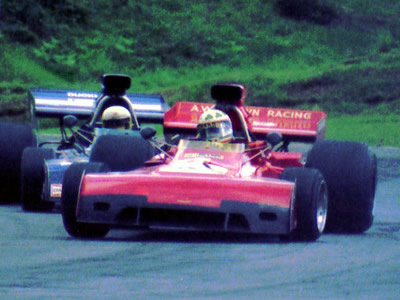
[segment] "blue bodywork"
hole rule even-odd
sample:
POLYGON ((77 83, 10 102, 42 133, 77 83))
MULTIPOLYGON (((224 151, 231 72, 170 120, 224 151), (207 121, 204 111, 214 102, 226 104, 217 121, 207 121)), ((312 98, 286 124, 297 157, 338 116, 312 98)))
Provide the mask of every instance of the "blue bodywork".
MULTIPOLYGON (((88 147, 85 154, 74 149, 56 150, 56 159, 48 159, 44 161, 45 179, 42 192, 42 200, 46 202, 53 202, 55 209, 59 208, 61 201, 62 184, 65 172, 72 163, 79 162, 89 162, 90 148, 88 147)), ((105 129, 97 128, 95 131, 95 138, 102 135, 120 135, 139 136, 141 135, 140 130, 127 130, 105 129)))
MULTIPOLYGON (((34 88, 29 91, 28 99, 33 127, 37 128, 37 118, 43 117, 48 118, 61 118, 66 115, 73 115, 81 119, 88 119, 94 112, 99 98, 102 94, 98 92, 89 91, 85 92, 73 90, 55 90, 34 88)), ((164 114, 170 107, 161 94, 150 94, 130 93, 126 95, 132 103, 134 110, 139 121, 144 121, 158 123, 163 119, 164 114)))
POLYGON ((31 89, 28 95, 28 99, 33 127, 37 128, 37 118, 55 118, 60 120, 61 141, 44 141, 38 147, 51 147, 55 152, 55 158, 44 159, 44 177, 41 196, 41 201, 54 203, 56 207, 60 205, 61 200, 62 182, 66 171, 73 162, 88 162, 91 148, 96 138, 101 135, 140 135, 141 123, 163 123, 164 114, 169 108, 168 104, 160 94, 151 94, 125 93, 131 82, 127 75, 110 75, 101 76, 103 87, 102 92, 66 90, 31 89), (132 129, 124 130, 106 129, 102 128, 101 119, 102 112, 108 107, 120 104, 131 112, 132 122, 132 129), (79 120, 84 120, 84 124, 75 129, 79 120), (68 128, 71 134, 66 133, 68 128))
POLYGON ((75 162, 88 162, 88 156, 79 153, 73 150, 61 153, 60 158, 45 160, 45 180, 43 185, 42 200, 48 202, 53 202, 55 207, 58 208, 61 200, 62 182, 66 171, 71 164, 75 162))

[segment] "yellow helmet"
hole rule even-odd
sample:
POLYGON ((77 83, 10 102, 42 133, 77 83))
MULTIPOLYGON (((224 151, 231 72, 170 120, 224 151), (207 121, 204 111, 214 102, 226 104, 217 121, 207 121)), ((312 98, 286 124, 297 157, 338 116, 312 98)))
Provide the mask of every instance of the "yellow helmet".
POLYGON ((104 128, 119 129, 130 129, 132 126, 132 120, 130 112, 125 108, 122 106, 112 106, 106 109, 105 109, 102 115, 102 124, 104 128))
POLYGON ((218 142, 229 142, 233 137, 233 133, 231 120, 227 114, 219 110, 215 109, 210 109, 202 114, 199 119, 197 129, 198 134, 198 138, 202 140, 218 142))

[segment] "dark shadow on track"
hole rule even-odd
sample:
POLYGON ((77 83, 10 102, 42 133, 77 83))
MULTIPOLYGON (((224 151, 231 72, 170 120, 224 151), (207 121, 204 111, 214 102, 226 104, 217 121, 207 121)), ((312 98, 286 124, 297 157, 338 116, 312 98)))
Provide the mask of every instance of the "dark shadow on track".
MULTIPOLYGON (((294 241, 277 235, 250 234, 240 233, 208 232, 179 231, 151 230, 143 231, 121 230, 112 230, 105 238, 97 239, 76 239, 72 237, 68 237, 68 239, 87 241, 122 242, 139 242, 162 243, 178 243, 191 244, 189 243, 204 244, 287 244, 291 243, 302 244, 307 244, 311 242, 294 241)), ((316 243, 324 243, 320 240, 317 240, 316 243)))
POLYGON ((263 243, 280 242, 279 237, 275 236, 260 235, 237 233, 207 232, 179 231, 146 231, 137 233, 132 234, 131 232, 124 236, 117 236, 118 233, 122 234, 122 232, 111 233, 109 237, 105 240, 121 240, 121 238, 126 241, 151 242, 165 242, 188 243, 263 243))

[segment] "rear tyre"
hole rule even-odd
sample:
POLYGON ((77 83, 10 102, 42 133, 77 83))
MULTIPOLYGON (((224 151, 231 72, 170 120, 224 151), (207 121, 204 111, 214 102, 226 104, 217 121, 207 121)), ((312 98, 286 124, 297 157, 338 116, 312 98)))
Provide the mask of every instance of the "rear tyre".
POLYGON ((76 218, 76 213, 78 197, 79 197, 81 181, 84 174, 95 173, 100 173, 106 171, 105 166, 101 163, 73 163, 67 170, 64 176, 61 200, 61 208, 64 227, 71 236, 79 238, 100 238, 105 236, 110 230, 109 226, 101 224, 91 224, 78 222, 76 218))
POLYGON ((45 179, 45 160, 55 158, 55 153, 53 149, 47 148, 28 147, 23 151, 21 165, 21 203, 24 211, 41 211, 52 210, 54 203, 42 201, 42 196, 43 186, 45 179))
POLYGON ((366 231, 372 226, 373 220, 373 214, 374 200, 377 182, 377 162, 376 155, 369 150, 367 145, 354 142, 320 141, 313 146, 307 157, 306 167, 318 169, 323 175, 328 185, 329 203, 327 225, 327 230, 333 232, 361 233, 366 231))
POLYGON ((23 124, 19 124, 5 121, 0 123, 0 196, 1 194, 0 202, 12 202, 17 203, 20 198, 20 185, 21 161, 23 150, 27 147, 36 146, 36 137, 30 125, 23 124))
POLYGON ((289 237, 291 240, 304 241, 315 241, 320 237, 324 230, 327 218, 328 200, 328 196, 327 187, 323 177, 319 171, 315 169, 297 168, 286 168, 279 179, 290 181, 296 183, 295 188, 294 212, 296 215, 296 223, 295 228, 289 237))
POLYGON ((99 162, 103 163, 112 171, 126 171, 133 170, 142 166, 144 163, 155 155, 155 150, 148 141, 138 136, 127 136, 105 135, 97 138, 90 155, 89 162, 99 162))

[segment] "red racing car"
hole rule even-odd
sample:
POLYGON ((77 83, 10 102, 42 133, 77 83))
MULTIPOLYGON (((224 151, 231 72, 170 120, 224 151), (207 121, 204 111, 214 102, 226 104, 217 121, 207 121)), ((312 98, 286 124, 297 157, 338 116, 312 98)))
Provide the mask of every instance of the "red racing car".
POLYGON ((311 241, 317 240, 324 230, 361 233, 369 229, 373 221, 373 210, 377 176, 376 157, 365 144, 350 142, 323 141, 326 114, 322 112, 254 107, 243 106, 247 90, 243 85, 234 83, 213 85, 210 93, 216 104, 179 102, 164 115, 164 132, 168 143, 156 145, 151 129, 142 129, 142 136, 101 136, 93 147, 89 163, 72 164, 64 176, 62 198, 62 215, 65 228, 70 235, 81 238, 103 237, 113 227, 207 231, 234 232, 262 234, 275 234, 296 240, 311 241), (199 117, 211 107, 228 115, 232 126, 232 139, 227 143, 202 140, 197 133, 199 117), (291 141, 315 142, 306 156, 299 152, 289 152, 289 145, 291 141), (148 161, 148 152, 154 145, 160 150, 148 161), (175 147, 176 133, 182 137, 175 147))

